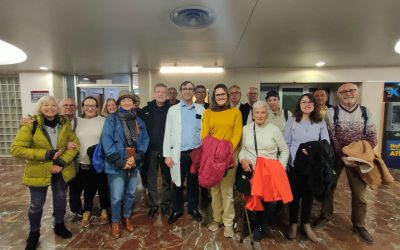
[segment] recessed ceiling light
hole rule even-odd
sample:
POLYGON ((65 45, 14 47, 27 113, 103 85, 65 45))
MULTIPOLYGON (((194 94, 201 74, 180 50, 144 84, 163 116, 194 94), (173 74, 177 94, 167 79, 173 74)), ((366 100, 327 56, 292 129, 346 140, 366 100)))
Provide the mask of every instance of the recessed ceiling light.
POLYGON ((400 40, 396 42, 395 46, 394 50, 395 48, 396 53, 400 54, 400 40))
POLYGON ((90 79, 88 78, 82 78, 83 80, 88 81, 90 79))
POLYGON ((27 58, 27 57, 26 53, 17 47, 4 41, 0 40, 0 65, 6 65, 19 63, 24 62, 27 58))
POLYGON ((39 67, 41 70, 48 70, 48 68, 43 66, 39 67))
POLYGON ((173 67, 162 67, 161 66, 160 73, 167 73, 165 74, 172 73, 221 73, 225 70, 221 67, 212 67, 194 66, 177 66, 173 67))
POLYGON ((196 29, 204 28, 210 25, 215 21, 216 17, 215 13, 210 9, 203 7, 194 6, 196 7, 188 7, 178 8, 172 11, 170 15, 171 20, 178 26, 187 28, 196 29))
POLYGON ((319 63, 318 61, 315 65, 318 67, 321 67, 325 65, 325 62, 321 61, 319 63))

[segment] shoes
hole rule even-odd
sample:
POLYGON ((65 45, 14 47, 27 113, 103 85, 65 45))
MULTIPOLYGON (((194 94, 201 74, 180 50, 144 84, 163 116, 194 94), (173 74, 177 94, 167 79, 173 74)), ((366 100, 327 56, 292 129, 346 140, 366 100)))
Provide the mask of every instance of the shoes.
POLYGON ((72 233, 68 230, 66 228, 64 224, 65 223, 58 223, 56 224, 55 225, 54 230, 55 234, 59 236, 64 239, 67 239, 72 237, 72 233))
POLYGON ((208 227, 208 230, 213 232, 217 231, 222 224, 223 223, 213 221, 208 227))
POLYGON ((314 242, 318 242, 319 240, 311 228, 310 224, 306 223, 308 224, 303 224, 303 225, 302 229, 305 235, 310 241, 314 242))
POLYGON ((90 223, 91 216, 91 212, 89 211, 85 211, 83 214, 83 216, 80 224, 81 228, 85 228, 89 227, 90 223))
POLYGON ((234 231, 232 226, 225 226, 224 231, 224 237, 227 238, 233 238, 234 236, 234 231))
POLYGON ((101 210, 100 223, 102 225, 104 225, 109 223, 109 219, 107 209, 103 209, 101 210))
POLYGON ((169 216, 168 215, 170 212, 170 210, 168 206, 162 206, 161 209, 161 213, 163 217, 169 216))
POLYGON ((297 234, 297 224, 295 223, 291 223, 289 228, 287 234, 288 239, 292 240, 296 238, 297 234))
POLYGON ((149 209, 147 215, 149 216, 147 217, 154 218, 157 212, 158 208, 159 207, 153 207, 149 209))
POLYGON ((26 242, 27 243, 25 249, 26 250, 36 250, 40 236, 40 232, 38 231, 33 231, 35 232, 30 232, 28 238, 26 242))
POLYGON ((134 231, 134 227, 133 222, 131 218, 124 218, 123 220, 123 224, 124 224, 127 231, 132 232, 134 231))
POLYGON ((313 227, 316 228, 320 228, 324 226, 326 224, 327 220, 325 217, 321 216, 317 218, 313 223, 313 227))
POLYGON ((257 241, 261 241, 262 238, 264 238, 266 233, 263 227, 261 226, 259 226, 255 228, 252 233, 253 235, 253 240, 259 242, 257 241))
POLYGON ((183 215, 183 213, 182 212, 178 212, 174 211, 175 212, 172 212, 168 219, 168 223, 171 224, 173 224, 177 219, 183 215))
POLYGON ((200 212, 196 209, 192 209, 191 211, 190 209, 188 213, 197 221, 200 222, 202 221, 202 216, 200 212))
POLYGON ((370 244, 374 241, 372 237, 366 229, 367 228, 361 227, 353 226, 353 232, 357 233, 361 240, 362 240, 370 244))
POLYGON ((121 233, 120 222, 112 222, 111 225, 111 230, 110 232, 112 236, 116 239, 120 238, 121 237, 121 233))

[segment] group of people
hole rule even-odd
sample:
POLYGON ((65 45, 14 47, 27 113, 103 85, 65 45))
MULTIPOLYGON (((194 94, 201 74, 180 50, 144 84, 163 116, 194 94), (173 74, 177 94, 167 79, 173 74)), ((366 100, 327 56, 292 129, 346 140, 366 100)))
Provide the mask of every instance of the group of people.
MULTIPOLYGON (((313 231, 310 224, 316 177, 314 165, 310 167, 309 161, 315 154, 316 146, 329 151, 331 142, 336 159, 333 165, 336 181, 344 167, 342 148, 354 141, 367 140, 373 148, 377 143, 376 128, 368 111, 368 121, 364 121, 362 109, 357 102, 358 87, 351 83, 342 84, 337 91, 340 103, 336 108, 328 108, 326 89, 318 89, 311 93, 303 94, 297 102, 293 113, 280 107, 279 93, 274 90, 268 91, 265 101, 258 101, 258 88, 249 87, 247 93, 248 103, 240 104, 241 91, 239 86, 233 85, 229 89, 223 84, 216 85, 211 92, 209 104, 205 102, 206 88, 201 85, 196 86, 190 81, 184 81, 179 88, 181 100, 177 100, 177 90, 162 83, 156 84, 153 89, 154 99, 143 108, 139 109, 139 98, 128 91, 121 91, 117 100, 107 98, 100 112, 97 98, 89 96, 82 100, 82 117, 75 118, 76 105, 73 99, 65 99, 59 103, 51 96, 42 97, 38 102, 35 116, 24 119, 11 147, 11 155, 26 160, 23 183, 29 187, 31 199, 28 215, 31 224, 26 249, 36 249, 40 235, 40 223, 48 185, 52 188, 54 206, 55 234, 63 238, 69 238, 73 235, 65 228, 64 219, 68 186, 70 208, 73 213, 82 216, 80 224, 83 229, 91 224, 94 195, 98 193, 101 207, 100 224, 111 223, 110 232, 115 239, 122 236, 122 224, 128 232, 134 231, 133 211, 138 172, 148 192, 148 216, 153 219, 160 209, 162 216, 168 216, 168 223, 172 224, 184 214, 184 184, 187 188, 188 212, 197 222, 203 221, 199 208, 199 196, 208 196, 208 189, 199 187, 199 179, 202 183, 214 181, 210 187, 213 222, 207 226, 210 231, 217 231, 223 225, 225 238, 234 237, 234 186, 238 166, 245 172, 253 172, 252 184, 263 193, 257 196, 252 186, 252 203, 245 207, 254 210, 253 239, 260 240, 264 237, 267 221, 279 201, 289 203, 290 225, 286 235, 290 239, 296 239, 299 210, 301 208, 301 229, 311 241, 317 242, 318 238, 313 231), (100 147, 104 155, 104 171, 98 171, 93 167, 92 157, 100 147), (279 185, 265 185, 272 180, 258 181, 263 171, 269 172, 274 182, 279 181, 279 185), (200 167, 196 170, 194 154, 199 151, 203 154, 214 152, 206 157, 201 154, 200 167), (161 194, 157 188, 157 176, 159 167, 162 181, 161 194), (83 189, 83 206, 81 199, 83 189)), ((372 237, 365 228, 366 202, 366 185, 354 168, 346 167, 352 198, 352 217, 353 229, 364 241, 373 242, 372 237)), ((323 196, 321 213, 313 226, 321 226, 332 218, 334 185, 323 196)))

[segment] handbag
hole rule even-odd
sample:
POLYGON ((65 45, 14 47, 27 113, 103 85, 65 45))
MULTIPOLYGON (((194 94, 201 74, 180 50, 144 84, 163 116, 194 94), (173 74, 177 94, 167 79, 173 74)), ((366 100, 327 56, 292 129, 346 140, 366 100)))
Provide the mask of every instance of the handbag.
POLYGON ((105 167, 105 154, 101 142, 97 144, 94 150, 93 156, 91 158, 91 162, 93 167, 97 173, 100 173, 104 171, 105 167))
MULTIPOLYGON (((251 171, 249 172, 244 171, 240 164, 238 168, 236 176, 235 184, 237 191, 247 196, 251 196, 251 185, 250 181, 253 175, 253 168, 251 164, 250 165, 251 171)), ((256 154, 257 157, 258 155, 258 151, 256 135, 255 128, 255 122, 253 127, 254 135, 254 139, 256 154)))

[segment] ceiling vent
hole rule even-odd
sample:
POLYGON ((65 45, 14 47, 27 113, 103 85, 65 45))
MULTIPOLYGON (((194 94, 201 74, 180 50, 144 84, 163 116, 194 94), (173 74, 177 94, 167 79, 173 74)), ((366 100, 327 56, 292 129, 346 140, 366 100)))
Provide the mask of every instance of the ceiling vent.
POLYGON ((215 13, 211 10, 207 8, 203 7, 185 7, 181 8, 178 8, 171 12, 170 17, 173 22, 178 26, 193 29, 199 29, 204 28, 210 25, 215 21, 216 17, 215 13))

